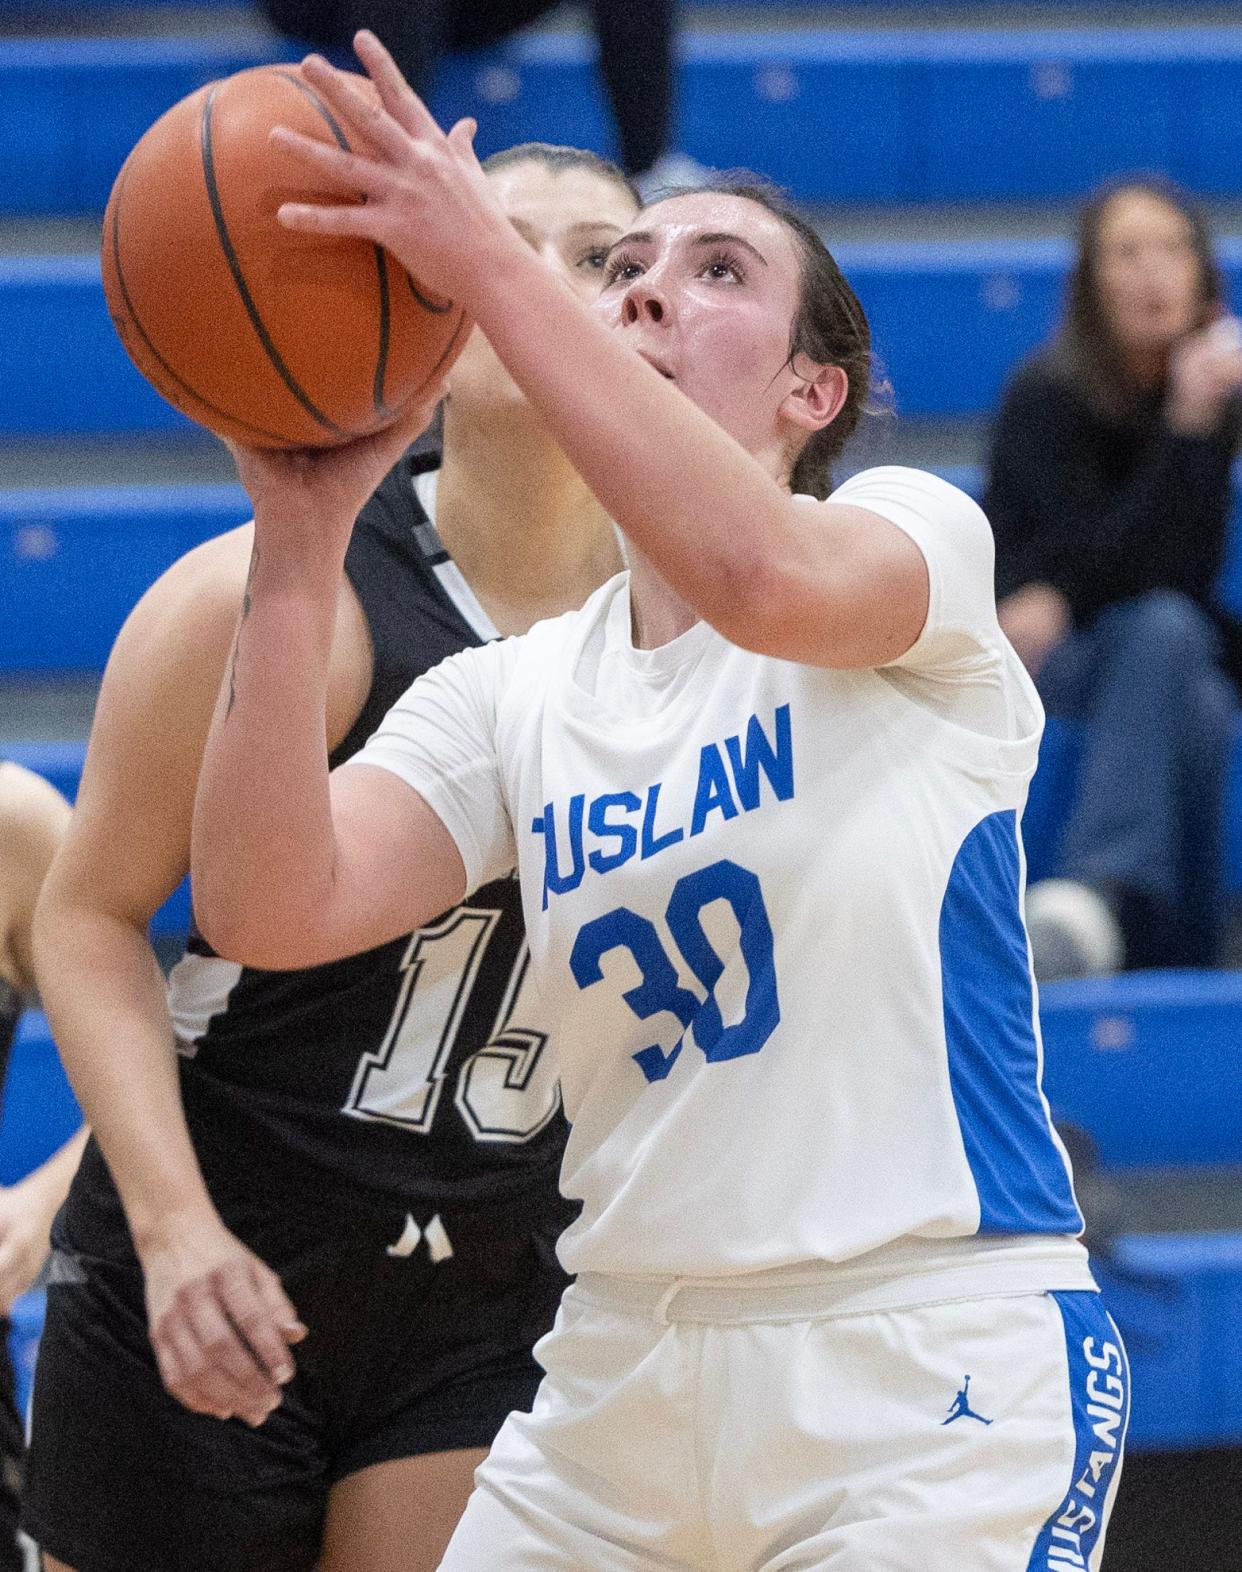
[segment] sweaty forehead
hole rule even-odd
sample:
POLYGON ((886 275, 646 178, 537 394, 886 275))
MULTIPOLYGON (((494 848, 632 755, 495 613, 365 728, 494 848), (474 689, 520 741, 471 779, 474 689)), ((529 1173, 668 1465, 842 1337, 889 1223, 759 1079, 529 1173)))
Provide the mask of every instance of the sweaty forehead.
POLYGON ((596 224, 623 228, 629 225, 636 209, 633 200, 619 183, 590 169, 574 167, 555 171, 534 160, 503 166, 488 176, 506 216, 548 232, 573 225, 596 224))
POLYGON ((792 234, 782 220, 753 200, 727 193, 705 192, 665 198, 643 209, 633 228, 690 236, 697 232, 736 234, 756 247, 770 263, 780 258, 796 258, 796 247, 792 234))

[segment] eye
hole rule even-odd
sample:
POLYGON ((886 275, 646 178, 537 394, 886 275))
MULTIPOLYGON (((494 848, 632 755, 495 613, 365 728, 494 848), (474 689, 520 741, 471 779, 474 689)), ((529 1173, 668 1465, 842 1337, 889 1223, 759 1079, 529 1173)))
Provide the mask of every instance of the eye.
POLYGON ((613 252, 606 265, 605 276, 606 286, 619 282, 629 282, 641 275, 642 269, 641 265, 631 252, 613 252))
POLYGON ((715 281, 743 283, 745 279, 745 272, 738 258, 732 252, 720 251, 712 254, 704 264, 699 275, 715 281))
POLYGON ((608 259, 608 247, 604 246, 590 248, 578 261, 578 267, 591 271, 602 272, 608 259))

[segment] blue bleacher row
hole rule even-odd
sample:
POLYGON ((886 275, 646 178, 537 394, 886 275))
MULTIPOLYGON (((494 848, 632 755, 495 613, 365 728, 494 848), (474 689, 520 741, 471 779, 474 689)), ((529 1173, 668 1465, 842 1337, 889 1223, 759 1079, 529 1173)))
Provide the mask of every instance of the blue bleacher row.
MULTIPOLYGON (((977 29, 967 28, 684 30, 681 41, 679 141, 707 164, 756 166, 806 200, 888 202, 1070 198, 1119 168, 1158 167, 1203 193, 1237 194, 1242 176, 1242 36, 1218 26, 977 29)), ((138 136, 163 109, 205 82, 266 60, 294 58, 295 49, 243 23, 229 26, 227 14, 213 36, 138 38, 12 38, 0 41, 0 211, 46 213, 101 211, 115 173, 138 136)), ((470 112, 479 118, 481 152, 537 136, 583 146, 610 146, 613 139, 588 34, 548 32, 522 36, 491 52, 445 61, 432 103, 443 121, 470 112)))
MULTIPOLYGON (((972 242, 843 244, 832 248, 870 315, 881 372, 891 385, 898 414, 912 417, 975 417, 992 411, 1007 372, 1050 333, 1060 312, 1070 246, 1060 239, 972 242)), ((107 314, 95 255, 16 255, 0 259, 0 437, 147 432, 190 432, 195 429, 157 394, 129 362, 107 314)), ((1242 237, 1222 237, 1217 246, 1229 291, 1242 303, 1242 237)), ((831 217, 822 225, 831 245, 831 217)))

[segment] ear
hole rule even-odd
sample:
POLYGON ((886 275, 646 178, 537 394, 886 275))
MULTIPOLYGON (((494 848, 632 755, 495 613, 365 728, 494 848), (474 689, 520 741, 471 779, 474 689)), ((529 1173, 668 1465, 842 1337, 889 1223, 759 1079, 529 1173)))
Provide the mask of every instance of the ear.
POLYGON ((799 428, 811 434, 826 427, 838 416, 848 396, 849 384, 847 373, 837 365, 819 365, 804 356, 798 356, 793 372, 799 380, 780 405, 779 413, 799 428))

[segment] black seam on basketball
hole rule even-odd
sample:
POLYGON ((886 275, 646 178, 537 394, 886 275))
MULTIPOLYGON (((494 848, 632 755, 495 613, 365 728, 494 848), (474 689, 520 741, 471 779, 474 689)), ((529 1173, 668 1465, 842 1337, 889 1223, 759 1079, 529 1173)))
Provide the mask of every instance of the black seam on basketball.
POLYGON ((465 311, 463 307, 460 312, 458 321, 444 351, 428 376, 411 397, 415 397, 434 380, 451 353, 461 333, 465 318, 465 311))
MULTIPOLYGON (((378 350, 373 386, 373 406, 380 417, 392 417, 396 412, 385 402, 384 393, 389 355, 391 323, 391 304, 383 248, 377 243, 374 248, 378 277, 380 322, 378 350)), ((344 151, 353 151, 342 127, 320 97, 294 71, 279 70, 275 73, 288 81, 299 90, 325 121, 338 144, 344 151)))
POLYGON ((373 387, 373 405, 377 414, 383 417, 390 417, 396 414, 387 404, 384 395, 388 363, 391 310, 387 270, 384 249, 378 243, 374 248, 378 277, 380 323, 378 349, 373 387))
POLYGON ((451 299, 441 305, 437 305, 424 295, 420 291, 407 271, 406 278, 409 289, 413 297, 422 308, 433 315, 446 315, 452 308, 454 303, 451 299))
POLYGON ((219 241, 244 307, 268 359, 287 388, 304 410, 325 429, 343 438, 356 435, 333 421, 317 407, 298 383, 280 355, 251 296, 227 229, 215 176, 212 140, 212 112, 215 98, 221 84, 215 84, 208 93, 202 112, 200 140, 202 161, 208 196, 219 241))
MULTIPOLYGON (((206 410, 229 421, 235 426, 249 433, 280 443, 288 442, 288 437, 244 421, 229 411, 218 407, 202 395, 169 364, 153 343, 136 310, 126 284, 120 256, 119 237, 119 224, 121 201, 128 172, 123 168, 114 200, 111 242, 114 270, 129 319, 144 345, 171 382, 206 410)), ((125 336, 121 325, 113 318, 119 336, 124 345, 125 336)))

